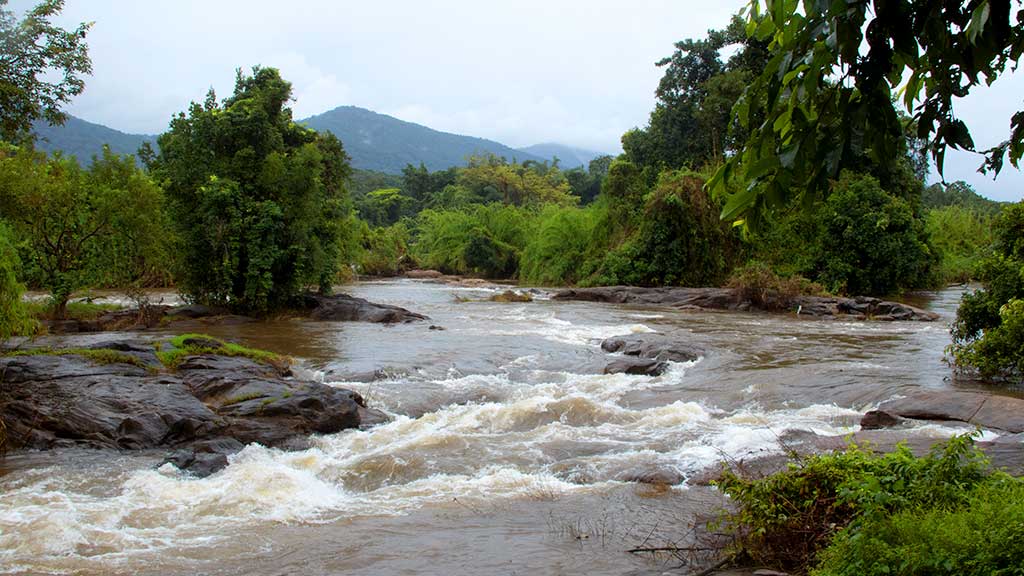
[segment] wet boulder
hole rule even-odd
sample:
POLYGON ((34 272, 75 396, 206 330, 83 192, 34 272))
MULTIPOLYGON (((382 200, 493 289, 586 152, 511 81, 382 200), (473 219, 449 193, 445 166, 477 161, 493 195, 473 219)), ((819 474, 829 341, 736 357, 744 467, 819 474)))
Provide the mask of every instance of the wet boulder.
POLYGON ((646 333, 611 337, 603 341, 601 345, 602 350, 611 353, 620 353, 624 355, 661 361, 684 362, 697 360, 705 354, 704 349, 682 341, 679 337, 658 333, 646 333))
POLYGON ((343 294, 338 294, 329 296, 307 293, 301 297, 301 307, 309 311, 310 318, 323 321, 356 321, 380 323, 404 323, 424 320, 428 317, 397 306, 373 303, 364 299, 343 294))
MULTIPOLYGON (((68 446, 126 449, 173 448, 197 451, 202 443, 216 438, 236 444, 252 442, 286 448, 313 433, 331 433, 385 421, 387 415, 367 407, 359 393, 315 382, 293 379, 287 367, 267 364, 247 358, 205 354, 185 357, 174 371, 155 367, 152 343, 115 341, 78 354, 39 351, 34 355, 0 356, 0 399, 10 447, 45 449, 68 446)), ((197 466, 209 472, 225 462, 217 456, 180 456, 187 467, 197 466)), ((203 448, 202 454, 217 452, 203 448)))
POLYGON ((187 430, 194 436, 214 431, 220 426, 218 416, 197 398, 174 375, 156 375, 136 365, 115 363, 100 365, 78 355, 46 356, 0 357, 0 369, 5 385, 0 395, 5 406, 4 416, 11 444, 43 449, 71 443, 90 447, 133 449, 148 448, 175 442, 180 431, 187 430))
POLYGON ((906 419, 898 416, 886 411, 880 410, 873 410, 866 413, 861 420, 860 425, 863 430, 875 430, 894 427, 898 426, 906 422, 906 419))
POLYGON ((668 363, 654 359, 625 357, 611 361, 604 369, 604 374, 615 374, 622 373, 634 375, 657 376, 663 374, 668 368, 668 363))

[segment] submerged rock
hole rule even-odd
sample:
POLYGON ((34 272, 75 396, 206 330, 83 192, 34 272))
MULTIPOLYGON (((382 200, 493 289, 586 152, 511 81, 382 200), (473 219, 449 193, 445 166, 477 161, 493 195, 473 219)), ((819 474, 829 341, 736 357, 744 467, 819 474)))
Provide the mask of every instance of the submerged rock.
POLYGON ((506 290, 506 291, 491 296, 487 299, 492 302, 515 303, 523 303, 532 302, 533 298, 530 294, 518 292, 511 290, 506 290))
POLYGON ((330 433, 386 421, 384 413, 368 408, 359 393, 315 382, 295 380, 288 369, 245 358, 205 354, 184 357, 173 372, 160 371, 152 344, 121 340, 94 346, 95 350, 111 350, 109 355, 44 354, 0 357, 0 396, 9 447, 43 449, 71 446, 125 449, 180 448, 171 461, 199 475, 226 465, 226 455, 252 442, 279 447, 295 446, 294 441, 314 433, 330 433))
MULTIPOLYGON (((572 300, 626 304, 640 304, 666 306, 687 309, 730 310, 746 310, 758 307, 755 303, 743 297, 739 290, 730 288, 697 288, 675 287, 651 288, 624 286, 578 288, 559 291, 551 297, 556 300, 572 300)), ((934 321, 939 318, 938 314, 900 303, 868 297, 847 298, 839 297, 800 296, 789 299, 782 308, 803 316, 818 317, 851 316, 859 319, 890 320, 934 321)), ((772 309, 780 307, 773 304, 772 309)))

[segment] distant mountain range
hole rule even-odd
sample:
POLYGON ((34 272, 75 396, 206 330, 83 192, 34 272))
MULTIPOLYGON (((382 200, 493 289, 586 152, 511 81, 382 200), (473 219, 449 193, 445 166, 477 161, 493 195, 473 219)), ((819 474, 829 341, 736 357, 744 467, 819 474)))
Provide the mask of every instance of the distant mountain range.
POLYGON ((144 141, 149 141, 155 146, 156 135, 128 134, 102 125, 89 122, 73 116, 69 116, 63 126, 52 126, 43 122, 37 122, 34 127, 37 138, 36 147, 49 152, 62 151, 65 155, 77 157, 80 162, 87 163, 91 161, 92 156, 101 154, 103 144, 109 145, 112 151, 118 154, 135 154, 144 141))
MULTIPOLYGON (((469 155, 491 153, 509 159, 543 161, 558 157, 562 168, 585 166, 601 153, 553 143, 540 144, 520 149, 515 149, 495 141, 443 132, 358 107, 342 106, 321 114, 297 121, 319 131, 331 131, 341 140, 355 168, 397 174, 408 164, 418 165, 422 162, 431 171, 464 164, 469 155)), ((64 126, 56 127, 41 123, 36 124, 35 131, 39 138, 38 147, 49 152, 59 150, 84 162, 101 152, 103 144, 108 144, 114 152, 121 154, 134 153, 143 142, 149 141, 155 145, 155 135, 129 134, 70 116, 64 126)))

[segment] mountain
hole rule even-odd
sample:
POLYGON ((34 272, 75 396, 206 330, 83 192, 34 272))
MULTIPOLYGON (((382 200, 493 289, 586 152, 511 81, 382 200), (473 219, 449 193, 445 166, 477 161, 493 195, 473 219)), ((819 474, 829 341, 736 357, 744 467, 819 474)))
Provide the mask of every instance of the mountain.
MULTIPOLYGON (((585 166, 599 153, 552 143, 537 145, 517 150, 495 141, 443 132, 358 107, 342 106, 297 122, 319 131, 331 131, 341 140, 354 168, 398 175, 407 164, 417 165, 422 162, 431 172, 465 164, 466 157, 474 154, 491 153, 509 159, 543 161, 558 157, 563 168, 585 166)), ((128 134, 69 115, 64 126, 56 127, 43 123, 36 123, 35 131, 39 139, 37 146, 49 152, 60 150, 67 155, 73 155, 83 162, 89 162, 92 156, 100 154, 104 143, 109 144, 114 152, 121 154, 134 153, 145 140, 155 144, 156 137, 151 135, 128 134)))
POLYGON ((354 106, 343 106, 297 122, 319 131, 330 131, 341 140, 352 161, 353 167, 391 173, 397 173, 408 164, 418 165, 421 161, 431 171, 443 169, 464 164, 467 156, 481 153, 492 153, 510 160, 514 158, 520 161, 542 159, 531 154, 516 150, 494 141, 442 132, 416 124, 354 106))
POLYGON ((69 156, 76 156, 81 163, 90 163, 93 155, 101 154, 103 144, 108 144, 113 152, 120 154, 134 154, 144 141, 148 141, 155 145, 156 136, 150 135, 128 134, 69 115, 63 126, 52 126, 44 122, 37 122, 34 126, 34 131, 37 137, 36 147, 51 153, 58 150, 69 156))
POLYGON ((543 143, 517 149, 521 152, 546 159, 558 158, 560 167, 564 169, 569 169, 577 167, 587 168, 591 160, 607 154, 604 153, 578 148, 556 143, 543 143))

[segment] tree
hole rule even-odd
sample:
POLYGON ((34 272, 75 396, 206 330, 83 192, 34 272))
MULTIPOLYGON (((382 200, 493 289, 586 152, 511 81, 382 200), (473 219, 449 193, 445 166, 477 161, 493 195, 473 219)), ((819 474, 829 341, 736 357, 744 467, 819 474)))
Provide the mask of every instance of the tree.
POLYGON ((176 271, 179 289, 192 301, 230 306, 238 311, 262 313, 289 305, 294 296, 311 284, 323 292, 329 291, 340 269, 343 247, 356 233, 345 225, 350 208, 344 183, 351 171, 347 154, 336 137, 307 129, 293 122, 291 110, 287 106, 292 89, 275 68, 255 67, 249 76, 238 70, 234 94, 219 104, 211 90, 203 104, 193 102, 188 111, 173 118, 169 131, 158 137, 159 155, 154 161, 153 173, 165 184, 168 208, 179 237, 176 271))
POLYGON ((986 377, 1012 379, 1019 383, 1024 377, 1024 201, 1005 207, 993 224, 995 239, 992 253, 982 261, 977 272, 984 289, 963 295, 952 330, 953 342, 950 350, 957 367, 976 370, 986 377))
POLYGON ((886 192, 874 177, 846 172, 836 183, 820 214, 820 228, 816 249, 819 256, 819 280, 830 292, 860 295, 888 295, 910 288, 928 287, 934 277, 934 268, 937 258, 927 239, 923 222, 916 218, 908 202, 886 192))
POLYGON ((83 22, 75 30, 67 31, 52 24, 49 19, 59 14, 63 7, 63 0, 45 0, 29 11, 20 22, 10 10, 5 9, 8 0, 0 0, 0 140, 17 141, 28 136, 34 121, 41 119, 55 125, 62 125, 67 116, 60 108, 84 90, 83 76, 91 74, 92 70, 85 37, 92 24, 83 22))
POLYGON ((12 241, 11 233, 5 224, 0 220, 0 344, 12 336, 32 332, 33 324, 22 301, 23 287, 16 279, 15 272, 20 263, 12 241))
MULTIPOLYGON (((749 134, 742 153, 729 158, 708 184, 716 193, 727 194, 733 177, 748 184, 730 195, 723 211, 723 218, 757 217, 765 208, 803 196, 814 198, 826 193, 831 179, 866 155, 885 174, 903 160, 908 124, 901 120, 893 100, 902 92, 903 107, 911 114, 916 137, 926 140, 941 174, 946 148, 976 150, 968 127, 955 116, 953 102, 981 84, 992 84, 1009 64, 1016 65, 1024 49, 1024 10, 1012 15, 1011 0, 983 0, 936 2, 920 0, 844 1, 750 0, 746 30, 749 37, 769 43, 770 59, 733 110, 749 134)), ((1017 112, 1010 121, 1010 138, 987 151, 983 169, 998 173, 1007 154, 1014 167, 1024 153, 1024 112, 1017 112)))
POLYGON ((458 172, 458 184, 464 187, 487 201, 498 201, 512 205, 538 205, 551 203, 567 205, 575 204, 577 200, 571 193, 570 185, 560 170, 545 163, 529 162, 521 164, 514 162, 510 164, 503 159, 492 155, 470 157, 467 166, 458 172))
POLYGON ((38 270, 38 282, 52 293, 55 318, 65 317, 67 301, 76 290, 99 283, 113 271, 122 274, 115 281, 129 281, 134 273, 139 273, 134 257, 147 253, 146 241, 161 237, 154 229, 162 225, 160 189, 136 167, 131 157, 118 157, 106 149, 103 158, 97 159, 89 170, 83 170, 74 159, 57 155, 48 160, 45 154, 25 148, 9 147, 0 151, 0 216, 6 219, 26 246, 29 259, 26 265, 38 270), (124 263, 107 258, 125 258, 124 263))
POLYGON ((706 38, 686 40, 676 43, 674 53, 656 64, 666 69, 656 91, 657 103, 646 128, 630 130, 622 138, 623 149, 630 160, 638 165, 677 168, 683 167, 698 168, 709 162, 717 161, 734 147, 741 134, 734 129, 731 111, 749 79, 759 72, 766 59, 764 43, 745 36, 742 19, 734 18, 725 30, 709 30, 706 38), (727 61, 723 61, 720 54, 724 47, 738 44, 741 48, 727 61))

